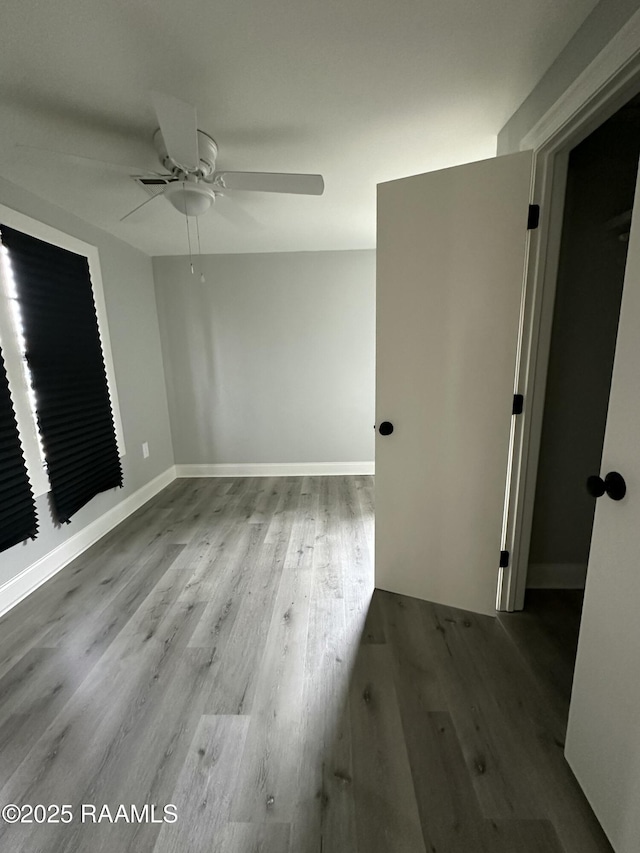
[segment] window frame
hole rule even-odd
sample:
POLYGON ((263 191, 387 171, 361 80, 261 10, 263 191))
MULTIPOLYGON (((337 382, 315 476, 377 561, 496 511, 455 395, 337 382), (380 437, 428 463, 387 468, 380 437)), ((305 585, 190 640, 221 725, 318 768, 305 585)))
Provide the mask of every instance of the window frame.
MULTIPOLYGON (((118 453, 121 458, 126 455, 124 437, 111 344, 98 247, 88 243, 0 203, 0 223, 58 247, 83 256, 88 260, 92 288, 112 410, 118 453)), ((6 306, 8 292, 3 269, 0 264, 0 292, 2 303, 0 307, 0 339, 2 343, 6 369, 18 424, 18 428, 34 496, 38 497, 50 491, 50 483, 40 448, 40 439, 29 399, 30 392, 23 361, 10 312, 6 306)))

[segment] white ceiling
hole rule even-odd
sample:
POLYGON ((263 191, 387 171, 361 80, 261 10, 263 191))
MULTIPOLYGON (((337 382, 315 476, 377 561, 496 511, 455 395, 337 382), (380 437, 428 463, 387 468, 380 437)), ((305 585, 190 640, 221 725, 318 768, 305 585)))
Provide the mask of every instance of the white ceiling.
POLYGON ((153 202, 141 214, 121 224, 119 218, 147 197, 125 172, 15 146, 26 143, 151 169, 159 168, 151 142, 156 125, 148 91, 156 89, 181 97, 197 106, 200 128, 215 137, 219 146, 218 167, 229 170, 321 172, 327 188, 322 198, 236 193, 199 220, 202 252, 254 252, 372 248, 375 244, 375 183, 494 155, 496 135, 596 4, 595 0, 187 0, 2 0, 0 15, 0 175, 56 203, 152 255, 187 252, 185 221, 163 198, 153 202))

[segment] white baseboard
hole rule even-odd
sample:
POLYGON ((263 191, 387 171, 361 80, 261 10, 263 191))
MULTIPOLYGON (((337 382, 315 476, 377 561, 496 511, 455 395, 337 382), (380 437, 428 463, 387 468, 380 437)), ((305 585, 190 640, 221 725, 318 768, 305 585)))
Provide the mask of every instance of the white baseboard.
POLYGON ((175 467, 172 466, 88 525, 19 573, 0 587, 0 616, 4 614, 116 526, 172 482, 176 477, 175 467))
POLYGON ((252 463, 230 464, 176 464, 176 476, 180 478, 215 477, 260 477, 305 476, 356 475, 374 475, 374 462, 338 462, 334 463, 252 463))
POLYGON ((582 563, 540 563, 538 564, 530 564, 527 575, 526 588, 545 589, 581 589, 585 588, 587 565, 582 563))

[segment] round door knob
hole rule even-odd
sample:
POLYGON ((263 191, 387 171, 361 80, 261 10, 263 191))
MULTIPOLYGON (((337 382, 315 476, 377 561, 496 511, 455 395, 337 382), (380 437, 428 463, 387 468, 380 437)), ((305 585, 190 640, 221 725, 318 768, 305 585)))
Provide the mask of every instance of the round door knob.
POLYGON ((382 436, 386 436, 392 434, 394 430, 393 424, 387 421, 383 421, 379 427, 379 432, 382 436))
POLYGON ((590 495, 595 498, 599 498, 604 494, 605 490, 604 482, 600 476, 596 475, 592 475, 587 478, 586 485, 587 490, 590 495))
POLYGON ((618 501, 625 497, 626 491, 626 484, 624 478, 617 472, 609 472, 604 479, 596 475, 592 475, 588 477, 586 485, 588 493, 597 499, 605 493, 613 500, 618 501))

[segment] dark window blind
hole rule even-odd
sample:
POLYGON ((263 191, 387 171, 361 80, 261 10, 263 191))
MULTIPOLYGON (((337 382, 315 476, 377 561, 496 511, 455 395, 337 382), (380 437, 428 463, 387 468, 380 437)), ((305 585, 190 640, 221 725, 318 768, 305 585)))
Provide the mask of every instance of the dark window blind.
POLYGON ((28 538, 33 538, 37 535, 38 525, 34 500, 23 454, 2 353, 0 348, 0 552, 28 538))
POLYGON ((49 244, 3 225, 1 229, 3 243, 8 250, 21 313, 27 358, 35 393, 37 418, 48 470, 54 515, 58 521, 65 522, 98 493, 122 485, 122 475, 88 263, 85 257, 49 244))

